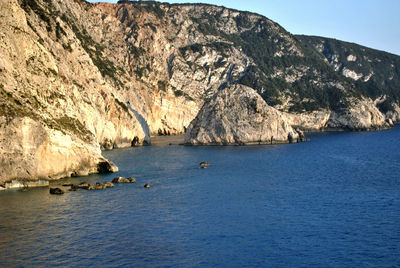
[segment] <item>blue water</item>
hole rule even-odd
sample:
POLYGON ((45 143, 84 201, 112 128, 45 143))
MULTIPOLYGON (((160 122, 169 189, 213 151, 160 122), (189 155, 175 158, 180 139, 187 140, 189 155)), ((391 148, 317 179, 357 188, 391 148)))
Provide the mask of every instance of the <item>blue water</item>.
POLYGON ((47 189, 32 189, 27 192, 11 191, 0 192, 0 267, 26 266, 49 267, 55 266, 72 267, 253 267, 400 267, 400 127, 388 131, 357 133, 335 133, 310 135, 311 142, 290 145, 219 147, 152 146, 111 151, 103 153, 120 167, 119 174, 76 178, 62 181, 80 182, 84 180, 90 182, 111 180, 116 175, 136 177, 138 183, 120 185, 108 190, 69 192, 62 196, 50 196, 47 189), (198 164, 202 161, 209 161, 212 165, 207 169, 199 169, 198 164), (144 183, 152 184, 150 190, 143 187, 144 183))

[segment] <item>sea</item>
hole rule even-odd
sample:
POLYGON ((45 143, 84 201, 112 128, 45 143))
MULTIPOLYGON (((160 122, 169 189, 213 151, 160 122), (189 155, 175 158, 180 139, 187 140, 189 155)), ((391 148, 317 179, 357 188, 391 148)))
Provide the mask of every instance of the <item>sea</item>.
POLYGON ((49 188, 37 188, 26 191, 10 190, 0 192, 0 267, 400 267, 400 127, 376 132, 349 132, 308 134, 309 142, 280 145, 236 146, 206 146, 196 147, 179 145, 179 137, 155 138, 152 145, 104 152, 104 156, 116 163, 120 169, 118 173, 65 179, 52 183, 51 187, 60 187, 64 183, 110 181, 117 176, 136 177, 136 183, 118 184, 106 190, 67 192, 63 195, 49 195, 49 188), (202 161, 210 162, 209 168, 199 168, 202 161), (150 184, 150 188, 145 188, 143 184, 150 184))

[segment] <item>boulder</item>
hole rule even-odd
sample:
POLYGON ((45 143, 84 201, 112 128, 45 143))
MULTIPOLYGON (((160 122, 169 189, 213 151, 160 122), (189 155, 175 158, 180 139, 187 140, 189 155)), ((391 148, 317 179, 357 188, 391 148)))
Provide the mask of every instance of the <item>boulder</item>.
POLYGON ((111 182, 105 182, 103 183, 106 188, 110 188, 114 187, 114 184, 111 182))
POLYGON ((49 190, 50 194, 59 195, 64 194, 64 191, 62 189, 58 188, 50 188, 49 190))
POLYGON ((106 186, 102 183, 97 183, 94 185, 88 185, 90 186, 86 189, 89 190, 101 190, 106 189, 106 186))
POLYGON ((114 183, 132 183, 136 182, 135 178, 131 177, 132 178, 119 177, 114 178, 112 181, 114 183))
POLYGON ((81 189, 82 188, 80 188, 76 185, 72 185, 70 189, 68 190, 71 191, 77 191, 81 189))
POLYGON ((81 184, 76 185, 77 188, 82 189, 88 189, 90 185, 91 184, 84 182, 79 183, 81 184))
POLYGON ((145 184, 144 187, 145 188, 150 188, 150 185, 149 184, 145 184))

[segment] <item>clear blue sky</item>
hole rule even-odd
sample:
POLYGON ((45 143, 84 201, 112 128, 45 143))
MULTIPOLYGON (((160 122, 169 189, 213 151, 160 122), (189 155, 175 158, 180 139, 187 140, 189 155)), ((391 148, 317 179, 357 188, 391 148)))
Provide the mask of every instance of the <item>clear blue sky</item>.
MULTIPOLYGON (((332 1, 326 0, 233 0, 229 1, 225 0, 201 0, 197 1, 187 0, 164 0, 161 2, 178 3, 206 3, 225 6, 231 8, 250 11, 261 14, 269 18, 278 23, 291 33, 296 34, 303 34, 330 37, 346 41, 353 42, 369 47, 390 52, 395 54, 400 55, 400 0, 336 0, 332 1)), ((90 2, 103 2, 116 3, 118 0, 100 0, 96 1, 90 0, 90 2)))

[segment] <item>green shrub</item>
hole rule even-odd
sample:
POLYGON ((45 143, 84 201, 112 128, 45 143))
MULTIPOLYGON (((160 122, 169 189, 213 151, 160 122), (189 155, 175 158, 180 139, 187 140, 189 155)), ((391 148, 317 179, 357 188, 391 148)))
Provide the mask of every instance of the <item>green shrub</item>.
POLYGON ((167 83, 164 81, 159 80, 158 83, 158 89, 165 92, 167 88, 167 83))

